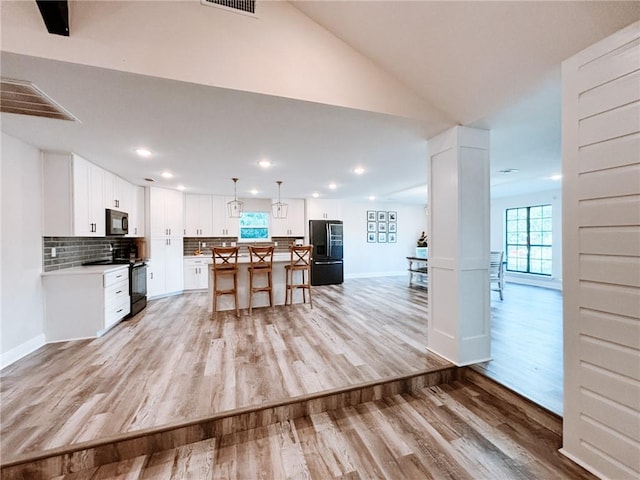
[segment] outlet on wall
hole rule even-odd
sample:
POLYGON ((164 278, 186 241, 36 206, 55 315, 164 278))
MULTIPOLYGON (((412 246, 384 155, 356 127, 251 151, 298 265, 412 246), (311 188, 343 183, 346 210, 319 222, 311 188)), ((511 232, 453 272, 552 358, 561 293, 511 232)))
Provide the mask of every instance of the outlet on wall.
POLYGON ((57 251, 56 247, 52 247, 51 250, 51 257, 54 258, 57 256, 57 251))
POLYGON ((202 247, 206 247, 206 242, 202 242, 202 247))

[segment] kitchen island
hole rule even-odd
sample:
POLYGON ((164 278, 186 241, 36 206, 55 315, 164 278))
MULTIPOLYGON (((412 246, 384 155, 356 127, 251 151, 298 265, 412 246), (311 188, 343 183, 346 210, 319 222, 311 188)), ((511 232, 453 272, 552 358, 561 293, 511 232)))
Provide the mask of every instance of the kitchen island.
MULTIPOLYGON (((286 286, 285 265, 290 264, 290 252, 280 252, 273 255, 273 305, 283 305, 285 301, 286 286)), ((238 301, 240 309, 249 309, 249 271, 250 259, 248 254, 239 254, 238 259, 238 301)), ((213 312, 213 283, 212 258, 210 254, 199 256, 188 257, 184 258, 202 258, 207 264, 209 278, 208 285, 208 311, 213 312)), ((223 295, 218 298, 218 311, 234 310, 234 295, 223 295)), ((253 298, 253 308, 265 307, 269 305, 268 293, 256 293, 253 298)), ((234 282, 229 274, 219 278, 219 289, 231 288, 234 282)), ((255 286, 266 285, 266 274, 260 274, 254 278, 255 286)), ((294 302, 302 302, 302 293, 295 290, 294 291, 294 302)))

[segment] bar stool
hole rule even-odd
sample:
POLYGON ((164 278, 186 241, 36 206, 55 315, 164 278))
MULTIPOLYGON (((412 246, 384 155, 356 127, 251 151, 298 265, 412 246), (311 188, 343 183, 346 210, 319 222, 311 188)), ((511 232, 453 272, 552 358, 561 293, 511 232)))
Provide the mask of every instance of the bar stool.
POLYGON ((249 287, 249 313, 252 314, 252 305, 253 293, 268 292, 269 296, 269 306, 273 308, 272 285, 272 270, 274 246, 249 246, 250 259, 249 274, 250 283, 249 287), (254 287, 254 275, 266 274, 267 286, 254 287))
POLYGON ((305 291, 309 290, 309 302, 312 309, 312 302, 310 278, 310 264, 313 245, 299 246, 291 245, 290 249, 291 256, 289 265, 285 265, 286 284, 285 301, 285 305, 293 304, 293 290, 301 287, 303 295, 303 303, 306 303, 306 298, 305 291), (295 272, 301 272, 301 276, 300 283, 294 283, 295 272), (305 271, 306 273, 306 281, 305 278, 305 271))
POLYGON ((238 265, 237 263, 239 247, 212 247, 213 261, 213 315, 217 315, 217 305, 218 297, 222 295, 234 295, 234 302, 237 317, 240 317, 239 310, 237 281, 238 273, 238 265), (227 289, 218 289, 218 278, 226 275, 233 275, 233 288, 227 289))

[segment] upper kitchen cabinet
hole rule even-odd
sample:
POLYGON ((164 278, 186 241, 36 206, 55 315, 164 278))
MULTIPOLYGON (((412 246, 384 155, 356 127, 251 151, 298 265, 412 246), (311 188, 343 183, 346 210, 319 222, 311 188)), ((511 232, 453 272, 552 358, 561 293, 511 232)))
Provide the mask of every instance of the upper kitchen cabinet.
MULTIPOLYGON (((271 237, 303 237, 305 232, 305 207, 303 199, 281 199, 282 203, 286 203, 288 206, 287 218, 281 219, 272 218, 271 223, 272 224, 271 233, 271 237)), ((274 203, 278 201, 277 199, 272 199, 274 203)))
POLYGON ((184 228, 183 213, 184 215, 184 195, 178 191, 154 187, 148 188, 148 206, 149 228, 148 233, 150 237, 182 237, 184 228))
POLYGON ((213 222, 213 204, 211 195, 186 194, 185 197, 185 236, 190 237, 209 237, 214 235, 213 222))
POLYGON ((47 153, 43 154, 44 198, 44 236, 104 236, 106 219, 105 212, 103 187, 105 171, 74 153, 47 153))
POLYGON ((129 230, 128 237, 145 237, 145 231, 144 227, 145 223, 145 187, 132 185, 132 203, 130 209, 127 213, 129 218, 129 230))
POLYGON ((322 200, 316 199, 307 199, 307 220, 342 220, 342 208, 340 200, 326 199, 322 200))
POLYGON ((135 186, 118 176, 109 172, 104 172, 104 203, 105 208, 118 210, 129 214, 133 208, 134 198, 134 190, 135 186))
POLYGON ((233 197, 212 196, 213 212, 213 236, 232 237, 238 237, 239 233, 239 218, 228 218, 227 203, 233 200, 233 197))

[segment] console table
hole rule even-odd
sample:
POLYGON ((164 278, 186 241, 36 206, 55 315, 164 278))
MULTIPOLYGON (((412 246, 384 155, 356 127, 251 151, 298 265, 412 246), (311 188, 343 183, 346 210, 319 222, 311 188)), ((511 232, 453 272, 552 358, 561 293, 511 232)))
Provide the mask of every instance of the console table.
POLYGON ((409 256, 407 258, 409 265, 408 271, 409 273, 409 287, 414 286, 422 288, 428 288, 428 259, 419 257, 409 256))

